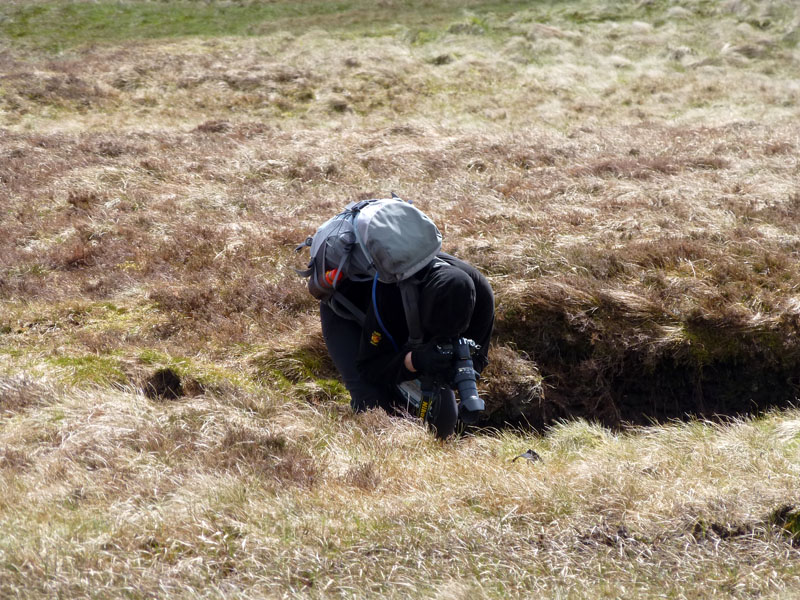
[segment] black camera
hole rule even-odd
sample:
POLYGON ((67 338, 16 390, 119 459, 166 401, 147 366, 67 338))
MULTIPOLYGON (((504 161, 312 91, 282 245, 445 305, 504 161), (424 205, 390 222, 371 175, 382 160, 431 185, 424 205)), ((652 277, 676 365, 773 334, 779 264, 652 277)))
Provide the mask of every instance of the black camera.
POLYGON ((459 418, 466 424, 471 424, 476 422, 485 407, 484 402, 479 396, 476 384, 477 376, 472 359, 472 351, 479 348, 474 341, 466 338, 458 338, 450 342, 441 342, 436 345, 436 351, 449 359, 447 368, 438 373, 427 375, 420 377, 421 389, 415 394, 411 385, 400 386, 404 396, 415 408, 414 413, 424 418, 429 408, 435 411, 437 407, 433 399, 441 387, 446 387, 457 390, 460 401, 459 406, 459 418), (415 395, 421 395, 418 399, 415 395))
POLYGON ((476 383, 477 376, 472 359, 472 352, 480 347, 468 338, 457 338, 450 342, 441 342, 436 344, 436 351, 447 358, 448 367, 437 373, 422 375, 419 379, 402 382, 397 387, 409 413, 425 420, 432 420, 439 409, 441 389, 446 388, 457 390, 460 401, 458 412, 459 419, 465 424, 474 424, 479 418, 481 413, 485 408, 485 404, 479 396, 476 383))

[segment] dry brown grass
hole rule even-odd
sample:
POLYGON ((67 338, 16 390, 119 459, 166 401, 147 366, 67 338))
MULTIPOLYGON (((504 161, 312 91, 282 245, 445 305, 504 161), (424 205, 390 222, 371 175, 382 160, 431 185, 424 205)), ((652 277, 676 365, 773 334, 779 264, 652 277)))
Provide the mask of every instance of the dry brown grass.
POLYGON ((796 8, 787 2, 584 5, 519 10, 512 18, 463 14, 430 40, 402 27, 379 39, 314 31, 232 38, 110 43, 49 56, 4 45, 0 51, 0 528, 0 596, 407 597, 793 597, 798 590, 796 523, 784 506, 797 506, 798 416, 791 405, 797 396, 800 220, 796 8), (440 225, 447 250, 477 265, 490 279, 497 296, 497 334, 483 386, 495 426, 520 425, 440 444, 414 423, 376 412, 352 416, 321 339, 315 305, 293 270, 303 264, 292 248, 348 201, 394 192, 412 199, 440 225), (180 378, 180 393, 145 393, 161 373, 180 378), (544 458, 539 463, 511 459, 529 447, 544 458), (679 422, 688 411, 718 420, 679 422))
POLYGON ((218 597, 229 595, 364 596, 375 593, 400 598, 411 592, 433 597, 458 588, 458 597, 548 595, 746 597, 759 593, 788 598, 798 584, 793 566, 797 555, 784 501, 797 495, 797 415, 793 412, 724 425, 694 423, 642 429, 622 435, 580 421, 556 426, 543 436, 509 432, 440 444, 417 425, 376 412, 344 419, 335 411, 303 409, 290 401, 252 398, 280 409, 267 419, 221 399, 202 397, 170 404, 152 403, 137 394, 94 391, 89 394, 57 393, 49 407, 4 424, 4 448, 0 465, 4 534, 0 547, 5 565, 14 565, 1 582, 4 595, 148 595, 156 593, 218 597), (535 448, 541 462, 511 461, 525 447, 535 448))
MULTIPOLYGON (((36 144, 48 148, 46 165, 18 159, 8 171, 11 233, 2 243, 8 269, 2 285, 6 298, 38 298, 59 302, 139 297, 158 310, 159 324, 136 336, 135 344, 166 341, 189 352, 208 351, 263 338, 288 315, 307 318, 314 305, 294 275, 291 247, 346 200, 380 193, 371 177, 382 177, 387 188, 410 191, 443 228, 448 248, 491 274, 499 299, 500 332, 537 360, 545 376, 566 374, 561 383, 597 378, 588 391, 564 389, 574 396, 600 389, 611 401, 604 420, 636 420, 642 406, 618 407, 621 383, 612 366, 640 378, 640 356, 626 357, 630 345, 659 371, 677 360, 691 373, 709 366, 707 356, 717 353, 706 339, 698 356, 688 346, 707 330, 731 329, 722 348, 726 360, 766 362, 782 381, 769 395, 792 396, 794 387, 785 383, 795 365, 793 299, 797 285, 794 165, 767 148, 792 143, 798 133, 787 123, 777 135, 762 125, 703 127, 655 125, 586 131, 567 136, 550 132, 466 133, 441 137, 432 128, 422 137, 388 128, 346 133, 322 140, 305 129, 291 134, 243 125, 213 132, 125 134, 115 141, 106 134, 85 139, 62 134, 37 138, 36 144), (772 338, 769 357, 729 348, 747 330, 772 338), (39 210, 12 189, 22 181, 47 209, 39 210), (547 147, 551 158, 535 168, 530 161, 547 147)), ((737 411, 741 407, 726 397, 708 407, 684 403, 660 416, 737 411)), ((757 405, 776 401, 766 396, 757 405)), ((579 413, 598 416, 588 408, 579 413)))

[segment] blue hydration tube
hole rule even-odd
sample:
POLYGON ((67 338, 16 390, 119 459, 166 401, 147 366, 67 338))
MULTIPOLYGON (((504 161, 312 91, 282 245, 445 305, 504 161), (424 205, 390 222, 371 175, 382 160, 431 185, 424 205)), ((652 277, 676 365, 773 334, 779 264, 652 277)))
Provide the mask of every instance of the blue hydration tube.
POLYGON ((372 290, 372 301, 376 318, 381 329, 385 334, 391 343, 394 348, 396 352, 399 352, 399 348, 395 341, 385 326, 380 316, 377 303, 376 295, 376 291, 378 279, 378 274, 376 273, 373 281, 372 290))

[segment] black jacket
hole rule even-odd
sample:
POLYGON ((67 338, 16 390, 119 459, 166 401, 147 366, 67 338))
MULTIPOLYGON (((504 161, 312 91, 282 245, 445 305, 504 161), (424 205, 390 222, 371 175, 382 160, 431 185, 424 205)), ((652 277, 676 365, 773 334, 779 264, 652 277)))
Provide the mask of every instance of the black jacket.
MULTIPOLYGON (((356 365, 365 379, 377 383, 396 383, 418 377, 417 373, 409 372, 404 365, 404 358, 409 349, 407 345, 409 335, 401 295, 397 285, 377 283, 374 304, 371 298, 372 284, 355 284, 347 295, 356 303, 366 307, 366 319, 363 329, 356 365)), ((476 371, 481 372, 488 363, 488 348, 494 322, 494 297, 491 287, 485 277, 474 267, 454 257, 441 252, 439 258, 467 274, 474 285, 474 307, 468 325, 461 335, 476 342, 481 347, 473 357, 473 363, 476 371)), ((447 306, 426 306, 426 318, 446 321, 452 317, 447 306)), ((419 304, 424 304, 422 297, 419 304)), ((419 275, 424 279, 425 273, 419 275)))

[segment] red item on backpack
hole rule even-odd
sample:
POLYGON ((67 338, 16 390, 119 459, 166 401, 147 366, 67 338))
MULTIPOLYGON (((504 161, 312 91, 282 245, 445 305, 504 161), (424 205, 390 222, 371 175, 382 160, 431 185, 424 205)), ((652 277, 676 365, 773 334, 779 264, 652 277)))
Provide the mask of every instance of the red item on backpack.
POLYGON ((325 281, 332 287, 343 278, 343 274, 337 269, 336 269, 326 271, 325 276, 325 281))

